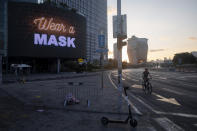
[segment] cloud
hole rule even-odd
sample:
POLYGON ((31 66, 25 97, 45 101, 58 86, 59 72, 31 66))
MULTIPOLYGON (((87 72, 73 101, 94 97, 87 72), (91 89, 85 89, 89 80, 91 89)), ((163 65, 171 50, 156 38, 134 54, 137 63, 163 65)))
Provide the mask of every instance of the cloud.
POLYGON ((150 50, 150 52, 158 52, 166 50, 164 49, 154 49, 150 50))
POLYGON ((163 36, 158 39, 162 41, 166 41, 170 40, 170 38, 166 36, 163 36))
POLYGON ((192 40, 197 41, 197 37, 188 37, 189 40, 192 40))
POLYGON ((116 8, 109 6, 107 10, 108 15, 116 14, 117 10, 116 8))

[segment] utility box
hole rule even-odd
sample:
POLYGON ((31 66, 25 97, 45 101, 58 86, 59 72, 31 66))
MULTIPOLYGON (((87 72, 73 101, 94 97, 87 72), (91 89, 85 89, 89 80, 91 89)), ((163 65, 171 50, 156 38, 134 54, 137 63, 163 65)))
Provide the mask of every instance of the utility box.
POLYGON ((118 22, 118 17, 117 16, 113 16, 113 38, 115 38, 119 37, 125 39, 127 38, 127 19, 126 15, 121 15, 121 19, 119 25, 118 22))

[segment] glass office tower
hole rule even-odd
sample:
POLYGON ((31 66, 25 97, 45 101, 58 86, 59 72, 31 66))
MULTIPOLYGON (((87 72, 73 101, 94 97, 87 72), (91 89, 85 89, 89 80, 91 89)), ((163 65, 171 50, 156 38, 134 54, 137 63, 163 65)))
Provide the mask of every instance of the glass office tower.
MULTIPOLYGON (((87 54, 87 58, 89 61, 93 61, 95 59, 99 60, 100 58, 100 54, 95 51, 99 48, 98 45, 98 35, 103 34, 105 35, 105 48, 108 48, 107 43, 107 37, 108 39, 107 30, 107 0, 58 0, 60 1, 58 2, 63 2, 65 3, 71 8, 77 9, 77 13, 78 12, 85 16, 87 21, 87 41, 86 46, 87 46, 86 50, 87 54)), ((104 58, 107 59, 108 56, 106 52, 104 58)))

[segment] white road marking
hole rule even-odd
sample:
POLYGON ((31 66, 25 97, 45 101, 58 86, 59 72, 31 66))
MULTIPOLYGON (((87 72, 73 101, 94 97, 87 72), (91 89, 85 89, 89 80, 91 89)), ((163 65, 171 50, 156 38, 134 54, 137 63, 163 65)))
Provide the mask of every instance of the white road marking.
POLYGON ((159 79, 166 80, 168 78, 164 77, 158 77, 159 79))
MULTIPOLYGON (((156 114, 165 115, 169 115, 182 117, 193 118, 197 118, 197 115, 193 114, 178 113, 168 112, 164 112, 158 111, 154 109, 150 106, 144 102, 139 98, 135 96, 132 92, 129 93, 133 94, 130 96, 137 100, 146 107, 150 110, 156 114)), ((108 75, 109 78, 113 86, 117 89, 116 85, 114 84, 110 77, 110 75, 108 75)))
MULTIPOLYGON (((134 105, 130 100, 126 98, 124 94, 122 94, 123 98, 128 102, 137 114, 142 115, 142 114, 134 105)), ((117 87, 112 80, 110 76, 110 74, 108 74, 108 76, 113 86, 117 89, 119 89, 117 87)))
POLYGON ((183 76, 178 78, 189 78, 187 77, 193 78, 197 77, 196 75, 191 76, 193 75, 189 76, 183 76))
POLYGON ((139 80, 135 79, 130 79, 133 81, 139 82, 139 80))
POLYGON ((180 113, 166 112, 156 111, 157 114, 164 115, 168 115, 177 116, 191 118, 197 118, 197 115, 191 114, 180 113))
POLYGON ((139 85, 135 84, 130 87, 137 88, 142 88, 142 85, 139 85))
POLYGON ((152 76, 154 76, 158 77, 160 75, 152 74, 152 76))
POLYGON ((130 92, 132 95, 131 96, 135 99, 137 100, 150 110, 155 113, 157 114, 164 115, 181 116, 180 117, 197 118, 197 115, 191 114, 180 113, 166 112, 157 111, 150 106, 144 102, 139 98, 134 95, 134 94, 130 92))
POLYGON ((186 86, 187 88, 187 86, 196 88, 196 85, 194 85, 182 83, 178 82, 180 83, 177 83, 183 86, 186 86))
POLYGON ((139 98, 134 95, 134 94, 130 92, 132 95, 131 96, 137 100, 145 106, 150 110, 154 112, 155 113, 157 112, 150 106, 144 102, 139 98))
POLYGON ((167 118, 165 117, 163 118, 155 118, 154 120, 167 131, 184 131, 181 127, 177 125, 167 118))
POLYGON ((173 104, 180 106, 181 104, 177 102, 175 98, 166 98, 158 94, 154 93, 151 93, 154 95, 160 98, 161 99, 156 99, 162 101, 173 104))
POLYGON ((128 76, 125 76, 126 78, 131 80, 134 81, 139 82, 139 80, 137 79, 132 78, 128 76))
POLYGON ((166 88, 161 88, 159 89, 165 90, 169 92, 170 92, 180 95, 185 95, 183 93, 176 91, 166 88))
MULTIPOLYGON (((195 88, 196 86, 197 85, 185 84, 187 83, 182 83, 180 79, 178 79, 176 80, 177 84, 176 85, 186 86, 187 87, 191 87, 195 88)), ((160 79, 165 80, 168 78, 162 77, 157 77, 159 78, 154 78, 158 80, 160 79)), ((170 78, 167 79, 170 80, 170 78)))

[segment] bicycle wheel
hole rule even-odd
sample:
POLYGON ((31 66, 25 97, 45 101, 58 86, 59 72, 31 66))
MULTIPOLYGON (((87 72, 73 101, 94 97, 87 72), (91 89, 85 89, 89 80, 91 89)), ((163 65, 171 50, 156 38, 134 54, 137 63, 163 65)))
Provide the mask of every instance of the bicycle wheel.
POLYGON ((145 91, 145 86, 143 82, 142 85, 142 90, 145 91))
POLYGON ((145 94, 148 94, 149 92, 149 86, 147 85, 144 86, 145 89, 144 90, 145 94))
POLYGON ((152 86, 150 82, 148 85, 148 93, 151 94, 152 92, 152 86))

